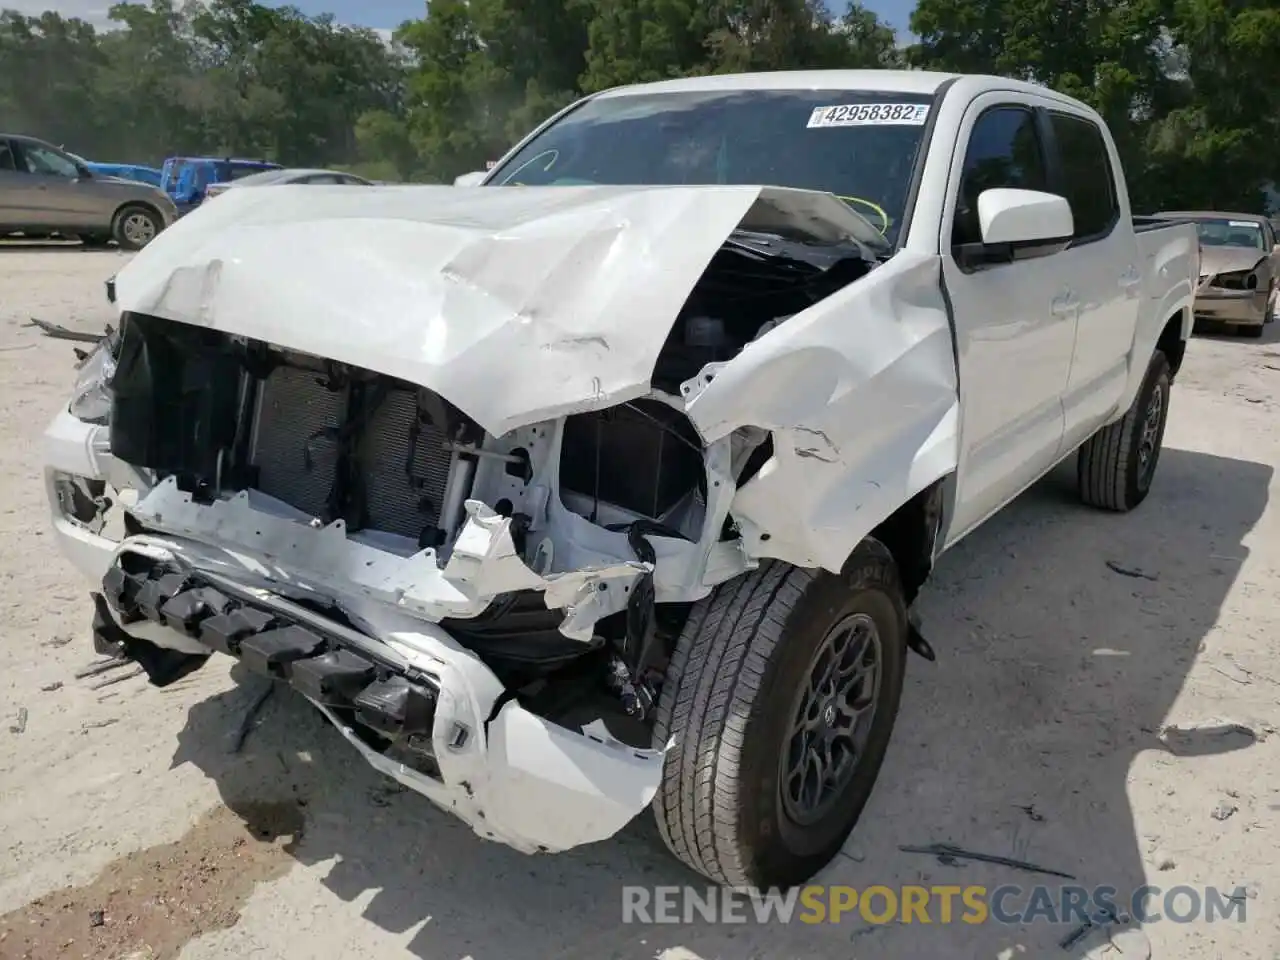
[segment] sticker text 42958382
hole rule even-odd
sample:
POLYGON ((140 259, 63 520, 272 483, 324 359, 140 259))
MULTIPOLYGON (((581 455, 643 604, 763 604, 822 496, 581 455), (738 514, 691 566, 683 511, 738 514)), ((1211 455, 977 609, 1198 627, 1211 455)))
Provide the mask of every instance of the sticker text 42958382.
POLYGON ((808 128, 842 127, 864 125, 924 125, 929 113, 929 105, 916 103, 866 103, 824 106, 813 109, 807 124, 808 128))

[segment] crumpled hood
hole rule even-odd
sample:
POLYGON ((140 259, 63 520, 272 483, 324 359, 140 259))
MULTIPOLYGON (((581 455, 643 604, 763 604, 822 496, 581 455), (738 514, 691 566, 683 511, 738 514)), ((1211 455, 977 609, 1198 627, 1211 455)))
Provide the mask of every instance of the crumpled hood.
POLYGON ((869 244, 883 243, 867 221, 830 194, 766 187, 512 187, 508 188, 281 186, 227 192, 160 234, 116 276, 119 308, 224 331, 382 372, 426 387, 446 398, 495 435, 555 416, 615 405, 645 394, 659 353, 688 295, 725 238, 746 219, 754 229, 784 229, 830 240, 852 237, 869 244))
POLYGON ((1200 275, 1207 276, 1250 269, 1268 256, 1267 252, 1256 248, 1249 248, 1225 246, 1202 246, 1200 253, 1200 275))

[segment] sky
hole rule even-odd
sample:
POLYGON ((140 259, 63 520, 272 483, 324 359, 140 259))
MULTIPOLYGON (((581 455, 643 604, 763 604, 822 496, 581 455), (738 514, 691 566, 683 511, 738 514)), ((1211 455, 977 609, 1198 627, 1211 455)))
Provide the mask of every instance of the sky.
MULTIPOLYGON (((339 22, 382 29, 394 28, 405 20, 421 16, 425 9, 425 0, 293 0, 292 4, 308 14, 332 13, 339 22)), ((98 25, 107 24, 106 14, 114 0, 0 0, 0 8, 13 8, 27 14, 34 14, 47 9, 54 9, 67 16, 76 16, 98 25)), ((865 0, 867 7, 873 10, 902 33, 906 32, 908 19, 915 0, 865 0)), ((834 9, 844 7, 843 0, 828 0, 828 5, 834 9)), ((263 0, 275 6, 274 0, 263 0)))

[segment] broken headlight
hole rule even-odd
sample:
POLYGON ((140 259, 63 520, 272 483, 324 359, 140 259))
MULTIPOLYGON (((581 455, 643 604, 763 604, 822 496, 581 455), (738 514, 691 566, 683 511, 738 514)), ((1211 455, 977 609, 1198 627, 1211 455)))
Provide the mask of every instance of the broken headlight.
POLYGON ((1219 274, 1212 280, 1212 285, 1223 289, 1238 290, 1255 290, 1258 285, 1258 277, 1252 269, 1219 274))
POLYGON ((113 338, 109 337, 101 341, 79 365, 68 410, 76 418, 87 423, 104 424, 109 420, 112 403, 111 380, 115 373, 116 363, 112 347, 113 338))

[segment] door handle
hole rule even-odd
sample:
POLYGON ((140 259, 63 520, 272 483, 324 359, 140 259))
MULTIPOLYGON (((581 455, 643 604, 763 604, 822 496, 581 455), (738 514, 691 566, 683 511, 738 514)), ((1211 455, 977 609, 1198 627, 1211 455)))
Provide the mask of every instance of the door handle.
POLYGON ((1080 300, 1072 290, 1065 290, 1053 299, 1051 306, 1053 315, 1062 317, 1069 316, 1074 316, 1079 306, 1080 300))

